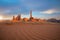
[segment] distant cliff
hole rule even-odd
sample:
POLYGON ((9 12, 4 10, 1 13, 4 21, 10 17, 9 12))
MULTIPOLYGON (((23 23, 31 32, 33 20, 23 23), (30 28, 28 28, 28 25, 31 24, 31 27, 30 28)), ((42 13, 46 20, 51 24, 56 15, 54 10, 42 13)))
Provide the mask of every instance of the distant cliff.
POLYGON ((60 20, 54 19, 56 18, 52 18, 47 20, 49 22, 51 22, 60 23, 60 20))

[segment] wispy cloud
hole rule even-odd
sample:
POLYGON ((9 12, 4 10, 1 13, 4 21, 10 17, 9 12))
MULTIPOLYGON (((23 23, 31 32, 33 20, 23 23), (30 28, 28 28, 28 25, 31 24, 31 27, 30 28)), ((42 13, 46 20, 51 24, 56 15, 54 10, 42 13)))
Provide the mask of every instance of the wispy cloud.
POLYGON ((39 12, 42 13, 47 14, 51 14, 55 13, 60 12, 60 11, 59 11, 55 9, 50 9, 45 11, 39 12))

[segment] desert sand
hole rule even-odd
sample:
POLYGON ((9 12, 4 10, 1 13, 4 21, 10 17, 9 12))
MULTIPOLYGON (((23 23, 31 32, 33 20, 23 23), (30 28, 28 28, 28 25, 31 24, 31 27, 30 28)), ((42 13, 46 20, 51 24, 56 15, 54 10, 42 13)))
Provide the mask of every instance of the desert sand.
POLYGON ((60 40, 60 24, 56 23, 23 23, 19 22, 21 23, 0 23, 0 40, 60 40))

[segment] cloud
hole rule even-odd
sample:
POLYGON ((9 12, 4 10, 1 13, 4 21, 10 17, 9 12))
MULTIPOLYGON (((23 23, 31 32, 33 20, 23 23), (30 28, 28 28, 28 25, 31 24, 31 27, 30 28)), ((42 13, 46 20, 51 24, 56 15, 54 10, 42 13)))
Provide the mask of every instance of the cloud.
POLYGON ((10 10, 2 10, 4 11, 0 11, 0 14, 6 14, 12 11, 10 10))
POLYGON ((58 13, 60 11, 58 10, 54 9, 50 9, 45 11, 39 12, 45 14, 49 14, 58 13))

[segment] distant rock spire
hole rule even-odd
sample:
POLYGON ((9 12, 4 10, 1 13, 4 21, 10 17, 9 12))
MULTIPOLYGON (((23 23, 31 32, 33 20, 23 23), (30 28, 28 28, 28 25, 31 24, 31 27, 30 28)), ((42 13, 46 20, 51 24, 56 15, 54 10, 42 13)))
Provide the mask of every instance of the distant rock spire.
POLYGON ((20 21, 21 19, 21 17, 20 8, 18 9, 18 13, 17 20, 20 21))
POLYGON ((30 10, 30 19, 32 16, 32 10, 30 10))
POLYGON ((13 16, 13 20, 15 20, 15 16, 13 16))
POLYGON ((32 17, 32 10, 30 10, 30 19, 28 20, 33 21, 31 20, 35 18, 32 17))
POLYGON ((17 17, 18 22, 20 19, 21 21, 21 15, 20 13, 17 17))

